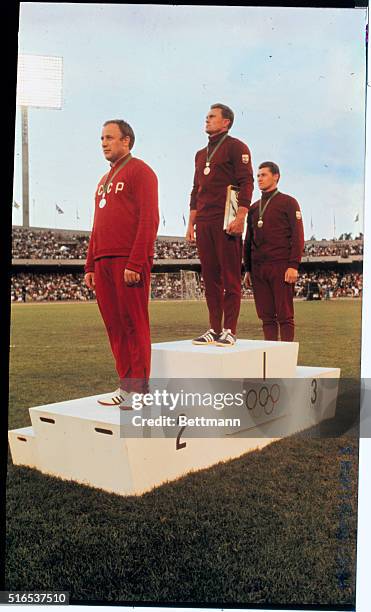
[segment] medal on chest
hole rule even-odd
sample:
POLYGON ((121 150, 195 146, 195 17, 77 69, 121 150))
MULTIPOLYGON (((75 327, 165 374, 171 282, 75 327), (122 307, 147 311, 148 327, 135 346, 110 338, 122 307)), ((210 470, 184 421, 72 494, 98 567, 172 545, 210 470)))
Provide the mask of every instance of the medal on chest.
POLYGON ((264 214, 268 206, 268 205, 273 198, 273 197, 279 193, 277 188, 266 202, 263 208, 262 207, 262 199, 260 199, 259 204, 259 217, 257 222, 257 226, 260 230, 262 228, 264 224, 263 217, 264 214))
MULTIPOLYGON (((112 171, 112 169, 110 172, 107 177, 105 182, 103 185, 103 195, 98 205, 101 209, 105 207, 107 203, 107 201, 106 196, 108 192, 108 188, 110 183, 112 184, 113 180, 118 173, 132 158, 131 154, 129 152, 129 154, 125 159, 119 166, 115 171, 111 177, 110 175, 112 171)), ((123 182, 119 184, 123 186, 125 186, 123 182)))
POLYGON ((216 152, 224 141, 228 135, 228 131, 221 139, 215 147, 211 153, 209 153, 209 145, 207 148, 207 153, 205 167, 203 171, 204 175, 209 175, 211 171, 210 162, 216 152))

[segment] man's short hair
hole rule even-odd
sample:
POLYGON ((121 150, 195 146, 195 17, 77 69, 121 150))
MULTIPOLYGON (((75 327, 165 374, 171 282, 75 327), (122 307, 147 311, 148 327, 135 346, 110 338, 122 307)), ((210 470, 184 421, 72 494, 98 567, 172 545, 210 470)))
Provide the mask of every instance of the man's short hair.
POLYGON ((222 113, 222 117, 225 119, 229 119, 230 122, 228 128, 229 130, 232 126, 234 121, 234 115, 233 111, 229 107, 225 105, 220 103, 215 103, 217 104, 212 104, 210 108, 213 109, 218 108, 220 109, 222 113))
POLYGON ((263 162, 259 165, 259 169, 266 167, 270 169, 273 175, 274 174, 278 174, 280 177, 280 172, 279 167, 275 162, 269 161, 265 161, 267 162, 263 162))
POLYGON ((109 124, 114 124, 118 125, 119 128, 123 137, 129 136, 130 140, 129 145, 129 149, 131 150, 134 144, 135 140, 135 135, 133 130, 129 124, 123 120, 119 119, 115 119, 113 120, 109 120, 104 123, 104 126, 107 126, 109 124))

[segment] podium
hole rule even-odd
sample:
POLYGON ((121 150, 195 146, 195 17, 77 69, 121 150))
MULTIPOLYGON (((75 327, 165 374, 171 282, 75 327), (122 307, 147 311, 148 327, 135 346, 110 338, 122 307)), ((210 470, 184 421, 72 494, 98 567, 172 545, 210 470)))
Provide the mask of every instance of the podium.
POLYGON ((10 431, 9 438, 13 464, 27 466, 48 474, 122 495, 138 495, 193 471, 205 468, 263 447, 273 441, 303 430, 335 415, 340 370, 336 368, 297 367, 298 343, 239 340, 234 347, 194 346, 189 340, 154 344, 152 348, 152 364, 150 387, 152 394, 159 386, 169 394, 181 391, 183 397, 188 395, 222 399, 223 409, 210 405, 175 406, 165 414, 173 423, 164 422, 164 405, 155 405, 142 411, 122 411, 116 407, 103 407, 96 401, 108 394, 98 395, 30 408, 31 426, 10 431), (197 428, 191 424, 202 414, 207 423, 224 419, 228 426, 203 425, 197 428), (236 399, 232 406, 225 405, 227 396, 236 399))

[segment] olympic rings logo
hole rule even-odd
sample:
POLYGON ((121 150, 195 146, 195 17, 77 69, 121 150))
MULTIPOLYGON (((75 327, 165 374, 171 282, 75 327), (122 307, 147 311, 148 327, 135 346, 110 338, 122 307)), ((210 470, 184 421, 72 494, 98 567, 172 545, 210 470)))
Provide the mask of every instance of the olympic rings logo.
POLYGON ((247 407, 249 411, 254 411, 258 405, 258 407, 263 408, 264 412, 267 416, 272 414, 275 406, 279 400, 280 396, 280 389, 279 385, 275 383, 270 388, 264 385, 260 388, 258 392, 254 389, 250 389, 247 393, 245 401, 247 407))

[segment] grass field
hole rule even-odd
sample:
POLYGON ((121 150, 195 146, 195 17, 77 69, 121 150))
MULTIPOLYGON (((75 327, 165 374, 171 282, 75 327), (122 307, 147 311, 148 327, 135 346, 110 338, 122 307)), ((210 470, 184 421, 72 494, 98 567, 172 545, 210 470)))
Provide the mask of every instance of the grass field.
MULTIPOLYGON (((68 590, 74 601, 100 601, 226 604, 354 604, 357 470, 358 448, 356 438, 345 436, 334 438, 287 438, 239 458, 169 483, 139 498, 118 496, 48 477, 29 469, 9 466, 7 496, 7 590, 68 590), (342 470, 347 463, 352 496, 345 504, 342 470)), ((95 304, 59 304, 14 305, 12 312, 11 360, 9 427, 14 428, 29 425, 28 407, 103 392, 116 387, 116 376, 104 329, 95 304)), ((352 301, 300 302, 296 304, 297 339, 300 343, 299 364, 340 367, 343 377, 351 381, 359 376, 361 303, 352 301)), ((153 342, 193 337, 207 327, 206 307, 203 302, 153 302, 150 306, 153 342)), ((243 303, 239 327, 239 337, 262 338, 252 303, 243 303)))

